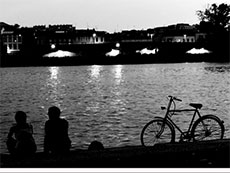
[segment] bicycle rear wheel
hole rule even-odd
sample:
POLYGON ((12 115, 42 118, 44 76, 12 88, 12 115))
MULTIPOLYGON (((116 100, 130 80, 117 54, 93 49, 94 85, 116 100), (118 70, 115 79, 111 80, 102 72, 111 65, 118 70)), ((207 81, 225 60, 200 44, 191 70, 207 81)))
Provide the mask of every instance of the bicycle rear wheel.
POLYGON ((175 131, 171 124, 170 124, 162 119, 156 119, 147 123, 142 130, 141 135, 141 144, 144 146, 153 146, 157 143, 165 143, 174 142, 175 138, 175 131))
POLYGON ((222 121, 217 117, 213 115, 206 115, 200 118, 195 122, 191 131, 191 135, 193 136, 194 141, 212 140, 221 139, 223 138, 224 134, 224 126, 222 121))

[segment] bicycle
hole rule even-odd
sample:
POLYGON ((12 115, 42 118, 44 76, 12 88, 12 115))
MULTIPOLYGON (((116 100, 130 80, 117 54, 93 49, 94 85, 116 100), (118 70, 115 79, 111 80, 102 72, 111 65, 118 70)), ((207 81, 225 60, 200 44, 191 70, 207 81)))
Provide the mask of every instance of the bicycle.
POLYGON ((196 103, 192 103, 188 104, 194 109, 183 109, 177 110, 176 107, 175 101, 181 102, 182 100, 172 96, 168 96, 169 100, 167 108, 165 107, 161 107, 164 111, 166 108, 166 112, 164 117, 156 117, 145 125, 141 132, 141 144, 144 146, 152 146, 158 143, 171 143, 175 142, 176 133, 175 132, 175 127, 180 133, 180 142, 193 142, 197 141, 208 140, 223 139, 225 129, 224 126, 224 121, 220 120, 217 116, 213 115, 206 115, 202 116, 198 110, 202 108, 202 104, 196 103), (182 131, 179 126, 175 124, 171 118, 176 112, 194 112, 193 116, 190 123, 187 131, 182 131), (196 115, 198 115, 197 121, 195 119, 196 115), (175 107, 171 110, 172 105, 175 107))

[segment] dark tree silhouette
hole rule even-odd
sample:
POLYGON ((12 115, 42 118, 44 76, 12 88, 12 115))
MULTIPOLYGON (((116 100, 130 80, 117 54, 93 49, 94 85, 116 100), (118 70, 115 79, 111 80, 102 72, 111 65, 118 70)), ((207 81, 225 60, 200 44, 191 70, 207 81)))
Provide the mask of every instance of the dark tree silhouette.
POLYGON ((212 50, 214 54, 212 61, 225 61, 229 62, 230 60, 229 49, 230 21, 230 5, 228 4, 223 3, 219 5, 218 5, 214 3, 215 4, 213 4, 203 11, 200 10, 196 12, 200 20, 200 23, 198 27, 199 31, 202 32, 207 33, 206 43, 202 46, 204 46, 212 50))
POLYGON ((205 22, 209 22, 216 28, 225 28, 225 29, 229 26, 230 22, 230 5, 223 3, 218 6, 218 5, 214 3, 209 7, 203 11, 199 10, 198 12, 197 10, 197 14, 200 20, 201 21, 205 22))

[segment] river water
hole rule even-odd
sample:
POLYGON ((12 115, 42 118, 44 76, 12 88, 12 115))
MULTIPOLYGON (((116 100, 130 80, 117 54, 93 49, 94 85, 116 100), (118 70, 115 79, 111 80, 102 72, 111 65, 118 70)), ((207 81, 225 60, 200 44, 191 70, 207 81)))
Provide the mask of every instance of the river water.
MULTIPOLYGON (((184 101, 177 104, 177 108, 188 108, 190 102, 196 102, 204 104, 201 110, 201 114, 213 114, 225 121, 226 132, 224 138, 230 138, 230 64, 200 63, 179 63, 177 64, 155 64, 133 65, 121 65, 101 66, 97 65, 89 66, 51 67, 32 67, 10 68, 0 68, 1 79, 0 102, 0 121, 1 127, 0 135, 1 153, 6 153, 7 151, 5 144, 7 134, 11 126, 14 122, 14 115, 16 111, 21 110, 25 111, 28 116, 28 121, 34 126, 34 136, 38 147, 38 151, 42 151, 43 147, 44 129, 44 124, 47 119, 47 109, 54 104, 62 110, 61 116, 69 121, 69 135, 72 141, 73 148, 85 149, 94 140, 101 141, 105 147, 110 147, 134 145, 140 145, 140 133, 144 125, 155 116, 163 116, 164 112, 159 107, 167 105, 167 95, 174 95, 184 101)), ((180 114, 173 117, 175 121, 182 129, 187 129, 192 114, 180 114)))

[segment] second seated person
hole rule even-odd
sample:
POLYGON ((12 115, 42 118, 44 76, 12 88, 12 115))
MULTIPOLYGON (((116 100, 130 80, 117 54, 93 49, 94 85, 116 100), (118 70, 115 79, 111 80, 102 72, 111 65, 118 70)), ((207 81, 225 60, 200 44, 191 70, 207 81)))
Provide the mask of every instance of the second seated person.
POLYGON ((48 154, 48 153, 55 154, 64 154, 69 152, 71 145, 71 140, 69 139, 68 132, 68 121, 64 119, 60 118, 60 116, 61 112, 59 108, 55 106, 53 106, 49 108, 48 111, 49 120, 46 121, 45 125, 45 129, 44 148, 44 152, 48 154))

